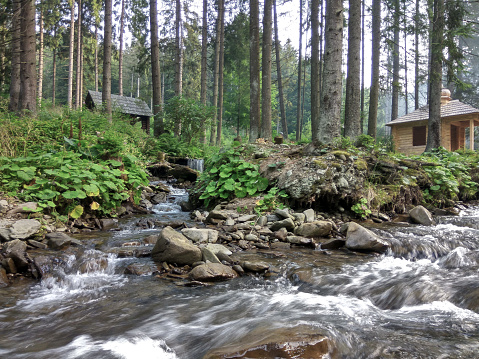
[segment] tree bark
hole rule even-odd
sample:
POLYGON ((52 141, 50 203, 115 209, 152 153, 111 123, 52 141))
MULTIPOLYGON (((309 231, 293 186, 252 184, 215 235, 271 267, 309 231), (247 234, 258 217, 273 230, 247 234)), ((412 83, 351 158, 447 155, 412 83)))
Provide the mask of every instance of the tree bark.
POLYGON ((20 26, 21 10, 21 0, 14 0, 13 3, 12 30, 11 51, 12 56, 11 65, 10 97, 9 107, 9 111, 13 112, 17 111, 19 107, 20 97, 20 66, 21 62, 20 57, 21 50, 20 46, 21 30, 20 26))
POLYGON ((95 24, 95 40, 96 38, 95 47, 95 72, 95 91, 98 92, 99 88, 99 78, 98 59, 98 45, 99 41, 98 30, 98 24, 95 24))
POLYGON ((250 65, 250 129, 249 142, 255 142, 258 137, 259 139, 260 119, 260 65, 259 61, 260 57, 259 52, 260 52, 259 39, 259 4, 258 0, 250 0, 250 23, 249 27, 250 65))
POLYGON ((399 96, 400 89, 399 76, 399 62, 400 57, 399 48, 400 35, 399 37, 400 29, 400 4, 399 0, 394 0, 393 31, 394 31, 393 40, 393 59, 392 82, 392 99, 391 116, 390 120, 392 121, 398 118, 399 96))
POLYGON ((442 81, 442 71, 444 40, 444 31, 445 25, 444 13, 445 9, 444 0, 434 0, 434 10, 432 32, 432 44, 429 77, 429 110, 428 131, 425 153, 441 146, 441 103, 442 81))
POLYGON ((43 10, 43 6, 44 5, 40 4, 39 25, 39 45, 38 68, 38 87, 37 92, 39 101, 39 105, 41 106, 41 102, 43 95, 42 91, 43 85, 44 57, 44 27, 43 10))
MULTIPOLYGON (((201 64, 201 75, 200 101, 205 107, 207 102, 207 44, 207 35, 208 16, 207 18, 208 0, 203 0, 203 5, 202 28, 202 41, 201 64)), ((206 128, 205 123, 201 123, 201 132, 200 143, 206 144, 206 128)))
MULTIPOLYGON (((220 7, 218 7, 218 13, 216 23, 215 53, 214 70, 213 98, 212 106, 217 107, 218 105, 218 85, 219 79, 220 57, 220 52, 221 30, 221 14, 220 7)), ((217 121, 217 117, 218 111, 216 110, 214 114, 213 119, 211 126, 210 133, 210 145, 215 145, 216 137, 217 121)), ((217 5, 221 6, 222 2, 221 0, 217 5)))
POLYGON ((272 39, 272 0, 264 0, 263 34, 262 53, 262 94, 261 133, 261 137, 268 141, 272 139, 271 105, 271 61, 272 39))
POLYGON ((420 31, 419 27, 420 21, 420 0, 416 0, 416 5, 414 21, 415 25, 415 86, 414 90, 415 94, 415 109, 419 109, 419 35, 420 31))
POLYGON ((82 29, 82 0, 77 0, 78 8, 77 32, 77 52, 76 75, 76 85, 75 104, 75 108, 78 109, 81 107, 81 53, 82 41, 81 37, 82 33, 81 29, 82 29))
POLYGON ((220 38, 219 66, 218 91, 218 112, 217 133, 216 144, 217 146, 221 145, 222 125, 223 103, 224 81, 223 82, 224 72, 224 14, 225 10, 224 8, 225 4, 225 0, 219 0, 219 9, 221 9, 220 20, 221 25, 220 38))
POLYGON ((371 72, 371 78, 370 97, 369 106, 368 129, 368 135, 376 139, 377 127, 377 117, 379 93, 379 68, 380 48, 381 34, 380 30, 381 24, 381 0, 373 0, 372 7, 372 39, 371 72))
POLYGON ((321 131, 319 123, 320 101, 320 49, 319 44, 320 40, 319 27, 319 0, 311 0, 311 33, 312 31, 311 40, 311 119, 312 139, 313 143, 318 143, 320 140, 320 133, 321 131))
POLYGON ((36 47, 35 14, 35 0, 22 0, 21 19, 21 42, 20 40, 21 51, 20 62, 21 60, 20 73, 20 100, 19 109, 29 111, 32 113, 36 113, 36 103, 37 99, 36 92, 37 83, 36 74, 36 47))
POLYGON ((361 113, 360 130, 360 134, 363 133, 365 113, 365 34, 366 30, 365 25, 365 0, 361 1, 362 7, 362 13, 361 20, 362 24, 361 33, 361 113))
POLYGON ((280 110, 281 120, 281 125, 284 139, 288 140, 288 131, 286 117, 283 89, 281 69, 280 54, 280 46, 278 32, 278 24, 277 15, 276 0, 273 0, 274 14, 274 25, 275 47, 276 59, 277 75, 279 95, 280 110))
POLYGON ((360 97, 361 93, 360 86, 361 83, 360 78, 361 59, 360 55, 361 47, 361 5, 360 1, 354 0, 349 0, 348 42, 348 51, 347 58, 348 60, 346 90, 345 111, 344 136, 349 138, 354 141, 361 133, 361 101, 360 97))
MULTIPOLYGON (((119 95, 123 97, 123 59, 124 37, 124 33, 125 11, 125 0, 122 0, 121 3, 120 27, 119 48, 119 95)), ((151 3, 157 0, 150 0, 150 10, 151 8, 151 3)), ((155 85, 153 80, 153 89, 155 85)), ((153 64, 152 66, 152 73, 153 71, 153 64)), ((156 32, 158 27, 156 26, 156 32)), ((151 45, 153 46, 153 41, 151 45)), ((151 10, 150 15, 151 17, 151 10)), ((150 22, 151 25, 151 19, 150 22)), ((150 30, 151 32, 151 27, 150 30)), ((152 49, 153 52, 153 47, 152 49)))
POLYGON ((112 113, 111 90, 111 67, 112 45, 112 0, 105 0, 105 7, 104 30, 104 47, 103 70, 102 93, 102 101, 104 105, 104 109, 108 117, 110 124, 112 121, 112 113))
POLYGON ((52 69, 53 67, 52 76, 52 103, 53 107, 55 107, 56 101, 56 83, 57 63, 57 49, 55 48, 54 47, 53 52, 52 69))
POLYGON ((176 44, 175 73, 175 96, 182 96, 182 83, 183 61, 183 52, 182 48, 183 44, 182 40, 181 23, 182 20, 181 15, 181 0, 176 0, 176 44))
POLYGON ((322 76, 321 99, 321 103, 319 117, 319 128, 315 131, 320 135, 312 139, 314 143, 318 143, 328 144, 341 135, 341 111, 342 89, 342 70, 341 72, 342 60, 343 26, 343 9, 342 0, 326 0, 325 42, 324 67, 322 76))
POLYGON ((164 126, 162 117, 161 88, 160 56, 158 34, 158 21, 157 0, 150 0, 150 24, 151 46, 151 57, 152 77, 153 103, 152 110, 154 117, 154 136, 156 137, 164 132, 164 126))
POLYGON ((300 10, 299 38, 298 59, 298 69, 297 86, 297 90, 296 119, 297 120, 296 125, 296 138, 295 138, 297 142, 301 140, 301 133, 302 111, 302 98, 301 94, 302 88, 302 28, 303 22, 302 17, 303 11, 303 0, 300 0, 300 7, 299 12, 300 10))
POLYGON ((69 57, 68 78, 67 101, 68 108, 72 110, 73 102, 73 77, 74 55, 74 45, 75 11, 75 1, 71 0, 70 5, 71 14, 70 15, 70 30, 69 53, 69 57))

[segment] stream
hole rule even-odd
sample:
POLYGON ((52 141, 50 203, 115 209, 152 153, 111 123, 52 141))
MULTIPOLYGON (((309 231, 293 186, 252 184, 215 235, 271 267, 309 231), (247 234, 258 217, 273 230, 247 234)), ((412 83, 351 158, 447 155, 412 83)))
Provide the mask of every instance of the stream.
MULTIPOLYGON (((250 333, 264 333, 278 329, 307 326, 328 337, 335 349, 334 358, 479 358, 479 207, 472 207, 453 217, 440 217, 435 227, 400 224, 382 224, 371 229, 391 244, 391 249, 384 255, 354 253, 346 250, 326 251, 303 249, 245 252, 235 254, 236 258, 261 260, 271 264, 274 274, 268 278, 248 276, 205 287, 179 286, 151 275, 137 276, 123 274, 125 267, 135 261, 152 265, 150 258, 120 258, 107 253, 110 248, 155 233, 155 229, 138 229, 134 224, 141 216, 122 221, 120 231, 90 233, 79 238, 86 244, 86 249, 78 254, 69 254, 53 275, 36 282, 18 280, 13 286, 0 289, 0 358, 125 358, 200 359, 212 349, 244 341, 250 333), (87 272, 78 270, 86 262, 91 264, 87 272)), ((176 191, 168 204, 155 207, 155 214, 146 215, 154 219, 189 221, 188 213, 182 212, 176 201, 186 193, 176 191)))

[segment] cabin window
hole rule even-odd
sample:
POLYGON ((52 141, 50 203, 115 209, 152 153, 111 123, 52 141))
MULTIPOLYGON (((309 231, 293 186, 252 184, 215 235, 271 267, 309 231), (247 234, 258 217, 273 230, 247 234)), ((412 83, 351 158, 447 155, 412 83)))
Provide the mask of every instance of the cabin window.
POLYGON ((426 144, 426 126, 415 126, 417 127, 413 127, 413 146, 425 146, 426 144))

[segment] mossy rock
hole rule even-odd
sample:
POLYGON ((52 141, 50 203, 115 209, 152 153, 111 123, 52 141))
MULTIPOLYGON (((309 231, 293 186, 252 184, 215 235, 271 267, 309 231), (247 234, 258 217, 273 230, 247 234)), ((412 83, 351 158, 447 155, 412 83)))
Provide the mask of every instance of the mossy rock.
POLYGON ((366 161, 362 159, 358 159, 356 160, 355 160, 354 164, 358 171, 364 171, 368 169, 368 165, 366 161))

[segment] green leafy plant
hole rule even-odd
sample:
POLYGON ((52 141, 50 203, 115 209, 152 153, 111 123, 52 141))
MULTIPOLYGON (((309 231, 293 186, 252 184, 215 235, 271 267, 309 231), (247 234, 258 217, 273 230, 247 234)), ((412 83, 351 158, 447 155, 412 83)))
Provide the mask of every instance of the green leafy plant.
POLYGON ((256 204, 254 211, 259 215, 265 212, 271 211, 277 208, 284 208, 284 204, 280 202, 280 198, 286 198, 288 197, 287 193, 283 190, 280 191, 277 187, 272 187, 256 204))
POLYGON ((364 219, 368 217, 372 212, 369 208, 367 199, 365 198, 361 198, 358 202, 351 207, 351 210, 359 216, 364 219))
POLYGON ((253 196, 265 190, 269 186, 269 181, 260 175, 258 169, 260 168, 256 165, 241 159, 239 152, 234 149, 232 149, 215 156, 207 165, 207 169, 202 175, 200 179, 201 184, 197 189, 201 194, 199 199, 203 200, 207 207, 218 200, 226 200, 235 197, 242 198, 248 196, 253 196))

